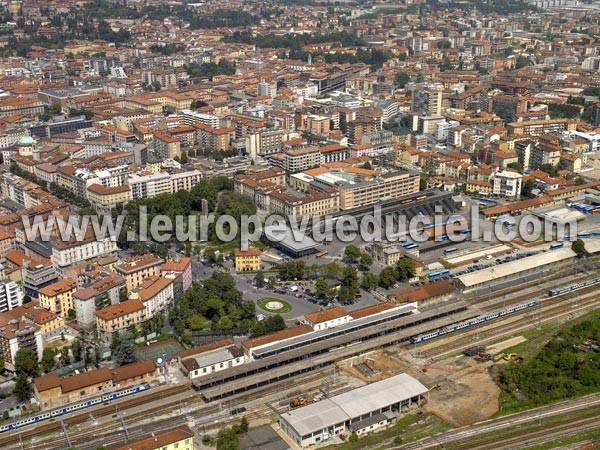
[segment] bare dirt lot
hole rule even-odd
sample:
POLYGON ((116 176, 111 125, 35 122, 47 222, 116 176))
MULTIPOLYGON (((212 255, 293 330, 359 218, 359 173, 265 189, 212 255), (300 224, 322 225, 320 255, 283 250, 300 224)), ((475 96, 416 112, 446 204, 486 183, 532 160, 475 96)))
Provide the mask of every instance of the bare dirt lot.
POLYGON ((430 389, 429 400, 424 409, 434 414, 452 426, 460 426, 487 419, 497 412, 500 390, 491 378, 487 369, 492 362, 480 363, 466 356, 453 357, 435 364, 428 364, 427 359, 415 358, 407 351, 398 351, 393 348, 376 350, 366 355, 338 363, 338 368, 362 381, 371 382, 404 372, 410 374, 430 389))

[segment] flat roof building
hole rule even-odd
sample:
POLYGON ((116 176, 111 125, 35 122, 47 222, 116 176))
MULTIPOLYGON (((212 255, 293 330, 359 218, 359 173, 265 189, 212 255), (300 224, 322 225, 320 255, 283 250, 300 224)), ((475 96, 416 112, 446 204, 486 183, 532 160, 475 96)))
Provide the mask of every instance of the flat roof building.
POLYGON ((298 445, 302 447, 319 444, 347 430, 351 430, 359 434, 367 430, 374 429, 372 418, 377 418, 377 424, 382 422, 386 425, 395 421, 397 412, 403 407, 409 407, 415 403, 420 405, 422 399, 428 397, 428 389, 416 379, 406 374, 401 374, 388 378, 283 414, 279 417, 279 422, 283 431, 298 445))
POLYGON ((475 288, 491 282, 507 279, 525 272, 530 271, 561 262, 575 257, 576 255, 572 249, 566 247, 549 252, 539 253, 535 255, 515 260, 502 264, 465 274, 458 277, 459 284, 466 290, 475 288))

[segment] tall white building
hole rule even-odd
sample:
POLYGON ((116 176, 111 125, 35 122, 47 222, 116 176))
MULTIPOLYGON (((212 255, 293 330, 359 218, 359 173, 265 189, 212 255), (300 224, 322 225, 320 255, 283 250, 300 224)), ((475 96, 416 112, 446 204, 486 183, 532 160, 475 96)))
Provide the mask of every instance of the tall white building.
POLYGON ((492 181, 493 187, 493 195, 510 198, 516 198, 520 196, 523 176, 518 173, 507 171, 501 171, 494 174, 492 181))
POLYGON ((18 284, 14 281, 7 279, 0 282, 0 312, 8 311, 18 307, 22 305, 23 293, 21 289, 18 284))

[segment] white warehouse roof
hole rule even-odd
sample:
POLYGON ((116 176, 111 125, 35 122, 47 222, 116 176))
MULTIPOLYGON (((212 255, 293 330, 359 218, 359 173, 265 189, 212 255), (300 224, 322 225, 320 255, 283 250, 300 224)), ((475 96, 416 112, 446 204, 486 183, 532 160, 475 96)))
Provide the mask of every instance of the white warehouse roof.
POLYGON ((461 284, 467 288, 497 280, 526 271, 556 263, 576 256, 575 252, 567 247, 541 253, 520 259, 497 265, 460 276, 458 278, 461 284))
POLYGON ((333 397, 332 400, 342 408, 350 418, 355 418, 386 407, 392 404, 404 401, 417 396, 426 394, 429 390, 416 379, 404 373, 362 387, 333 397))
POLYGON ((370 413, 427 393, 428 389, 416 379, 403 373, 353 390, 283 414, 280 417, 293 428, 299 436, 304 436, 337 425, 370 413))

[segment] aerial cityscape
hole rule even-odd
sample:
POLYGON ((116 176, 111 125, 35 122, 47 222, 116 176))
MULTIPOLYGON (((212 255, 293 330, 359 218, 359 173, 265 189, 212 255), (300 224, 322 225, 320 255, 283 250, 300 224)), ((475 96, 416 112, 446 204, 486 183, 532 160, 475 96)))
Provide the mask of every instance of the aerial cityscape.
POLYGON ((0 449, 139 450, 589 449, 600 448, 600 4, 591 0, 0 0, 0 449))

